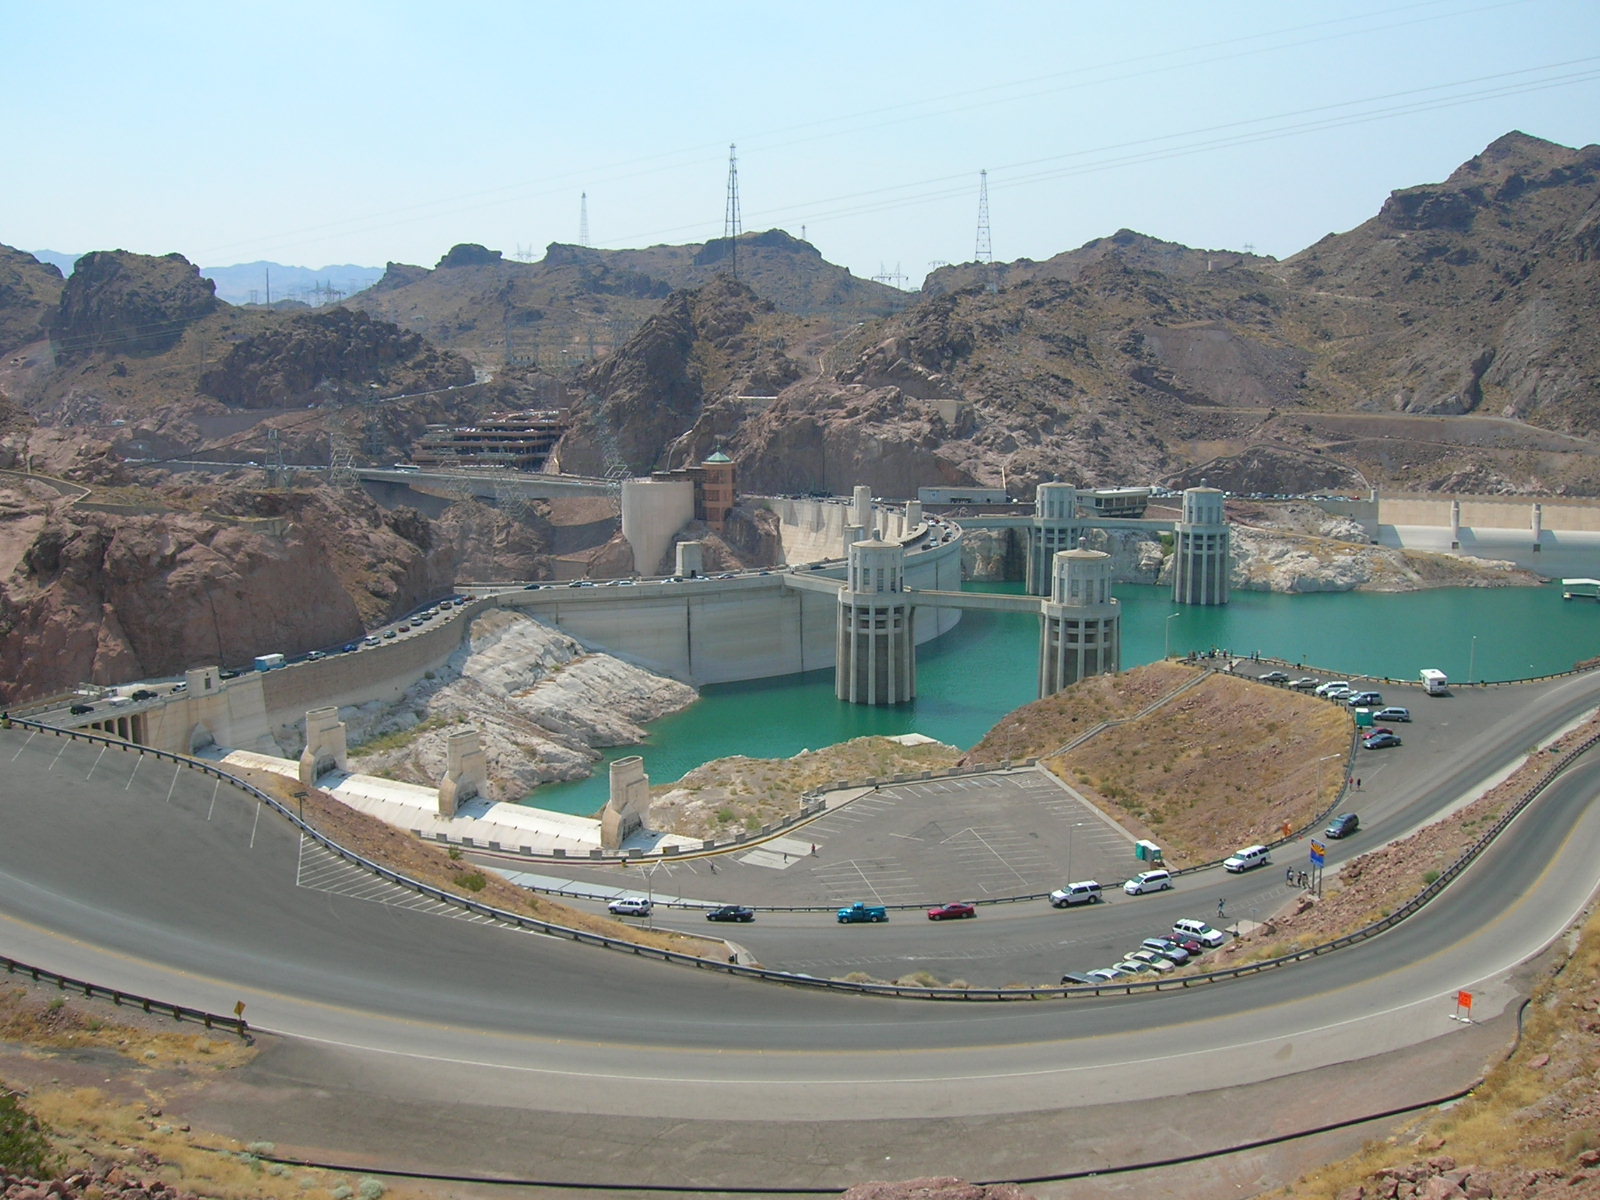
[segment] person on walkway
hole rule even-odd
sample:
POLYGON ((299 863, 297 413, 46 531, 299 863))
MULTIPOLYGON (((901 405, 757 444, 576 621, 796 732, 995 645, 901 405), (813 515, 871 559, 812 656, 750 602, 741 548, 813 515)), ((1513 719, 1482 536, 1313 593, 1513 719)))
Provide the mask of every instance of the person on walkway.
POLYGON ((1219 921, 1225 920, 1225 898, 1219 898, 1218 905, 1218 910, 1217 914, 1219 921))

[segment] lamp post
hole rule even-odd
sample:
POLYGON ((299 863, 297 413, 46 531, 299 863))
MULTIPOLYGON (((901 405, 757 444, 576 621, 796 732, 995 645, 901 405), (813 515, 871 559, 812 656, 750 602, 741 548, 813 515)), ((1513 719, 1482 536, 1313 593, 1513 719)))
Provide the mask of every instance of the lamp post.
POLYGON ((1473 683, 1475 676, 1475 658, 1477 635, 1472 635, 1469 654, 1469 667, 1467 683, 1473 683))
POLYGON ((1181 615, 1178 611, 1165 618, 1164 627, 1164 659, 1170 658, 1170 639, 1171 621, 1181 615))

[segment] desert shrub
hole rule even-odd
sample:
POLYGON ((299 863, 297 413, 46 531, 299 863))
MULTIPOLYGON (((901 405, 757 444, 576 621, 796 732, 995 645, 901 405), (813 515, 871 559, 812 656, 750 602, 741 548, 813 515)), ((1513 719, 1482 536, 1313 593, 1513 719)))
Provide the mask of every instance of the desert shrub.
POLYGON ((58 1160, 51 1147, 49 1130, 23 1106, 19 1098, 9 1093, 0 1093, 0 1173, 37 1178, 48 1178, 56 1173, 58 1160))

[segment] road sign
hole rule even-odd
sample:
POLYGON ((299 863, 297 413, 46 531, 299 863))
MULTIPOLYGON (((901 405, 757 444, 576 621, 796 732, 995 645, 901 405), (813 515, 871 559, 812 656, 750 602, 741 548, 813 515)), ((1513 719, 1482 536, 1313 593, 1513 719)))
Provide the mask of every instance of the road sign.
POLYGON ((1317 867, 1322 867, 1325 862, 1325 844, 1313 839, 1310 843, 1310 852, 1309 857, 1311 865, 1317 867))

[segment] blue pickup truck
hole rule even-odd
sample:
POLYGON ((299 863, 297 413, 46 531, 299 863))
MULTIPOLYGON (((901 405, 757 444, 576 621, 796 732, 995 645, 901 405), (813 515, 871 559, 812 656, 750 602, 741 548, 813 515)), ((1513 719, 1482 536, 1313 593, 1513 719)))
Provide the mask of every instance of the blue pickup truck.
POLYGON ((886 907, 879 905, 868 905, 862 902, 858 902, 838 910, 837 919, 839 923, 882 922, 888 919, 886 907))

